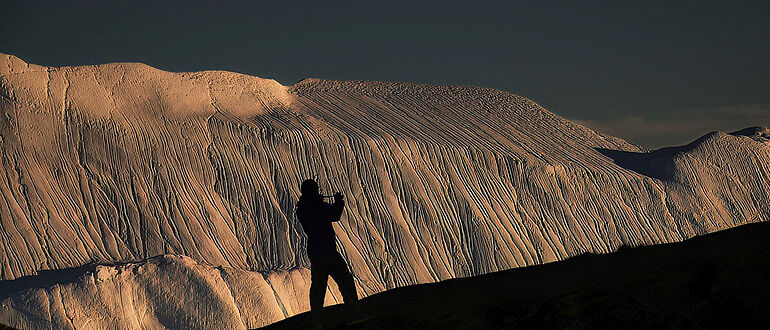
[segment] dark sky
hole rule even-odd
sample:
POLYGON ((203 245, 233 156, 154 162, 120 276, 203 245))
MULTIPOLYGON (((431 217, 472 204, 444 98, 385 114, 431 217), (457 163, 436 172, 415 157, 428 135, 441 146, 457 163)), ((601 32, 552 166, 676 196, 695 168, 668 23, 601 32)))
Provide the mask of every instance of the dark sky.
POLYGON ((364 1, 348 3, 283 1, 264 2, 188 1, 65 1, 58 2, 4 1, 0 15, 0 52, 16 55, 28 62, 51 66, 93 64, 122 61, 142 62, 169 71, 227 70, 272 78, 288 86, 306 77, 417 82, 436 84, 469 84, 496 88, 531 98, 553 112, 598 130, 650 147, 685 143, 711 130, 727 131, 755 125, 770 126, 770 4, 766 1, 690 1, 679 4, 669 1, 547 1, 450 4, 446 2, 379 1, 377 5, 364 1))

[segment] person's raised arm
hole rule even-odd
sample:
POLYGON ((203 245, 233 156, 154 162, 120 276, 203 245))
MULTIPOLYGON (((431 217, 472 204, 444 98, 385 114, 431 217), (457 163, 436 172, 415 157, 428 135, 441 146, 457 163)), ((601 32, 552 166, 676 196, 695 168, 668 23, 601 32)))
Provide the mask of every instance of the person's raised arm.
POLYGON ((334 203, 329 206, 329 217, 331 222, 336 222, 340 221, 343 212, 344 206, 344 196, 340 192, 336 192, 334 196, 334 203))

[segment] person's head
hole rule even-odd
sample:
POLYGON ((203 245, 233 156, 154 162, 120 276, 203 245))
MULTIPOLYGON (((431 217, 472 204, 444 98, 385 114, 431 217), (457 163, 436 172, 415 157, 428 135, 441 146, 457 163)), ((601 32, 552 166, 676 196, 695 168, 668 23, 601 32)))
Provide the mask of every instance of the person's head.
POLYGON ((301 191, 302 195, 309 196, 315 196, 319 194, 319 189, 318 185, 316 181, 312 179, 307 179, 302 182, 301 187, 301 191))

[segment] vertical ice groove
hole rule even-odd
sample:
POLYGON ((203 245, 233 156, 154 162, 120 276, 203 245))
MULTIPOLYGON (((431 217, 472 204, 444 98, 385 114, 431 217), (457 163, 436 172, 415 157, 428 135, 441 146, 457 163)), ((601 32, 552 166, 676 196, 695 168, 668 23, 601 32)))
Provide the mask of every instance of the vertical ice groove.
POLYGON ((281 310, 285 318, 290 316, 285 307, 279 295, 276 290, 276 289, 270 281, 268 277, 263 274, 265 280, 272 291, 273 292, 275 301, 281 310))

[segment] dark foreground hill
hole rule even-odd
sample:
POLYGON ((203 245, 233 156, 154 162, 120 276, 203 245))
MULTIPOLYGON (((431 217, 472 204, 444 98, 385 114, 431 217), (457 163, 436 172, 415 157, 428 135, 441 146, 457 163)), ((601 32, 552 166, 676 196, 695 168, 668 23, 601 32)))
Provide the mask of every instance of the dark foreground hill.
MULTIPOLYGON (((399 288, 363 299, 360 304, 360 315, 354 316, 349 308, 339 305, 325 310, 326 326, 333 328, 628 328, 731 328, 735 329, 761 327, 770 319, 770 222, 746 225, 677 243, 635 248, 623 248, 615 253, 603 255, 587 254, 559 262, 505 271, 474 277, 399 288)), ((302 328, 310 326, 309 313, 304 313, 266 327, 272 329, 302 328)))

